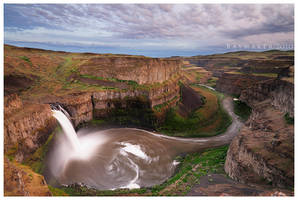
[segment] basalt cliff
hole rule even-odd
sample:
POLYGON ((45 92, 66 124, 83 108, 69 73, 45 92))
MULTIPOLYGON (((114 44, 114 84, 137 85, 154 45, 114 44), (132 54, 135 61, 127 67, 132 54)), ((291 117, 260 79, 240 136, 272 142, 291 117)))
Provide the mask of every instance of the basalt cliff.
POLYGON ((252 107, 252 114, 245 124, 238 135, 232 141, 229 148, 225 164, 225 172, 232 178, 243 183, 263 183, 270 184, 276 187, 286 188, 290 188, 294 186, 294 129, 293 125, 286 122, 285 116, 291 118, 294 114, 294 86, 292 83, 278 79, 271 79, 258 82, 243 90, 240 96, 240 100, 246 103, 252 107))

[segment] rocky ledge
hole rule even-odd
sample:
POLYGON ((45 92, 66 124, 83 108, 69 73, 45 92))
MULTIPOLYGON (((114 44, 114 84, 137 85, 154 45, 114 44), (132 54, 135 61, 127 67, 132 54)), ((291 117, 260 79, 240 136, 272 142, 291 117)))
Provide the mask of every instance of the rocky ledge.
POLYGON ((122 80, 131 80, 135 81, 139 84, 146 84, 161 83, 169 79, 174 75, 179 73, 181 65, 181 61, 176 59, 149 58, 140 56, 108 56, 104 57, 94 57, 85 62, 79 66, 79 73, 82 75, 91 75, 99 77, 109 78, 113 77, 122 80))
POLYGON ((4 102, 4 154, 11 156, 15 156, 16 161, 22 162, 27 156, 31 154, 44 143, 47 139, 49 135, 53 131, 57 124, 56 120, 52 116, 51 110, 50 106, 46 104, 28 103, 23 103, 17 95, 10 95, 5 97, 4 102))
POLYGON ((261 81, 253 85, 241 93, 240 100, 245 102, 252 107, 254 107, 254 104, 269 98, 270 100, 271 105, 275 107, 277 109, 285 113, 289 113, 289 114, 292 118, 294 115, 294 84, 287 81, 285 81, 278 79, 271 79, 269 80, 261 81))

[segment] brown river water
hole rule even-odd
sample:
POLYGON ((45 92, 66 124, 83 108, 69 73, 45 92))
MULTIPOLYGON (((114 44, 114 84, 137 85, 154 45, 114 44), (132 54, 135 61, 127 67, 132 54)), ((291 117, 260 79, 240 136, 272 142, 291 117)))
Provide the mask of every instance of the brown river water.
POLYGON ((208 148, 216 147, 229 143, 234 136, 238 133, 242 125, 239 119, 232 111, 232 98, 225 98, 223 101, 223 107, 229 113, 233 120, 233 122, 224 134, 217 136, 205 138, 183 138, 171 137, 139 129, 129 128, 117 128, 105 130, 101 130, 81 129, 76 133, 80 142, 80 147, 78 151, 73 150, 70 143, 68 143, 65 134, 60 134, 55 140, 49 151, 46 161, 45 177, 48 183, 54 185, 67 185, 75 183, 80 183, 99 190, 111 190, 121 188, 132 188, 149 187, 157 184, 161 184, 174 174, 176 168, 179 163, 174 159, 179 155, 194 152, 198 152, 208 148))

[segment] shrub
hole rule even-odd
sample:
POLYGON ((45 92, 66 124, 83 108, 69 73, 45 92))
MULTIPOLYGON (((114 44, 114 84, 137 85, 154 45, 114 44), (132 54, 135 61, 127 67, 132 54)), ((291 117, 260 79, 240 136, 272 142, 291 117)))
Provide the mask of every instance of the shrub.
POLYGON ((251 113, 251 109, 246 103, 239 100, 233 101, 234 103, 234 113, 239 116, 242 120, 246 121, 249 117, 251 113))
POLYGON ((20 56, 19 58, 31 64, 31 62, 29 58, 25 56, 20 56))
POLYGON ((289 116, 289 113, 286 113, 284 116, 285 120, 287 124, 294 124, 294 118, 289 116))

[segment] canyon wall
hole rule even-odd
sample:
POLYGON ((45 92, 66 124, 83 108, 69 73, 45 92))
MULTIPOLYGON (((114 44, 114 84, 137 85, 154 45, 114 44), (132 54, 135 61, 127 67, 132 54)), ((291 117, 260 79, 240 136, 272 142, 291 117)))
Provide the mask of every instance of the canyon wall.
MULTIPOLYGON (((249 73, 279 73, 285 68, 294 64, 294 56, 280 56, 272 54, 272 55, 269 54, 261 56, 259 59, 255 59, 252 57, 257 57, 258 52, 255 56, 248 58, 246 53, 240 54, 237 56, 235 56, 237 53, 236 51, 234 56, 229 56, 224 54, 213 55, 209 56, 202 56, 194 57, 186 59, 189 63, 194 64, 198 66, 203 67, 209 71, 216 72, 223 70, 223 66, 228 66, 235 69, 240 68, 240 72, 249 73), (265 56, 268 59, 264 59, 265 56)), ((260 55, 263 53, 259 53, 259 57, 260 55)), ((228 54, 233 54, 232 52, 228 54)))
POLYGON ((113 56, 108 56, 106 57, 96 57, 90 59, 79 67, 80 74, 85 75, 90 75, 99 77, 110 78, 116 78, 120 80, 131 80, 135 81, 139 84, 146 84, 161 83, 169 79, 173 76, 179 73, 181 62, 180 60, 174 59, 151 58, 136 56, 125 56, 121 57, 113 56))
POLYGON ((268 98, 271 100, 271 104, 277 109, 283 111, 281 112, 288 113, 292 118, 294 115, 294 84, 293 84, 289 82, 277 79, 272 79, 270 80, 262 81, 252 85, 252 86, 245 90, 241 93, 240 100, 245 102, 252 107, 253 107, 255 103, 262 101, 268 98))
POLYGON ((57 124, 55 119, 52 116, 51 109, 49 105, 43 104, 23 103, 17 95, 9 95, 4 98, 4 150, 5 154, 13 155, 17 161, 21 162, 29 155, 42 145, 47 139, 50 133, 53 131, 57 124))
POLYGON ((91 99, 91 93, 76 93, 74 94, 65 96, 58 102, 62 104, 62 105, 67 111, 71 117, 71 119, 75 127, 82 123, 87 122, 93 119, 93 107, 91 99))
POLYGON ((116 107, 115 102, 116 104, 115 100, 119 100, 118 101, 116 101, 121 103, 123 107, 126 107, 125 103, 127 98, 132 98, 142 96, 148 96, 147 92, 135 90, 136 91, 116 91, 109 90, 105 91, 99 92, 94 92, 92 95, 93 110, 94 117, 97 118, 106 117, 110 109, 112 109, 116 107))
POLYGON ((149 91, 148 97, 149 97, 151 103, 151 107, 157 106, 163 104, 172 100, 176 97, 179 101, 180 93, 180 88, 178 83, 182 76, 176 75, 170 79, 166 81, 161 84, 156 84, 151 87, 149 91))
POLYGON ((225 164, 225 171, 231 178, 244 183, 265 183, 280 187, 294 187, 294 126, 286 123, 284 116, 286 112, 293 117, 294 109, 294 86, 292 83, 276 79, 263 81, 257 83, 248 88, 241 93, 240 100, 245 102, 252 107, 252 114, 238 135, 232 141, 229 148, 225 164))
POLYGON ((258 81, 260 81, 269 79, 271 78, 260 76, 253 76, 245 74, 233 74, 225 73, 217 80, 216 85, 216 90, 221 92, 224 93, 232 95, 236 95, 236 96, 240 95, 242 91, 249 87, 258 81))
POLYGON ((139 89, 128 91, 115 91, 111 90, 99 92, 94 92, 92 95, 92 100, 94 108, 93 113, 95 118, 102 117, 106 116, 110 109, 117 107, 115 104, 116 102, 117 104, 121 103, 121 107, 126 107, 126 100, 134 98, 138 98, 140 97, 149 102, 150 108, 154 109, 155 106, 162 106, 162 105, 173 101, 175 102, 172 106, 179 100, 180 95, 180 91, 178 83, 178 78, 174 78, 161 84, 152 85, 149 89, 139 89))
POLYGON ((182 85, 181 88, 181 101, 179 104, 179 109, 178 111, 181 116, 187 117, 188 115, 196 110, 204 104, 204 97, 199 94, 195 90, 188 86, 182 85))

